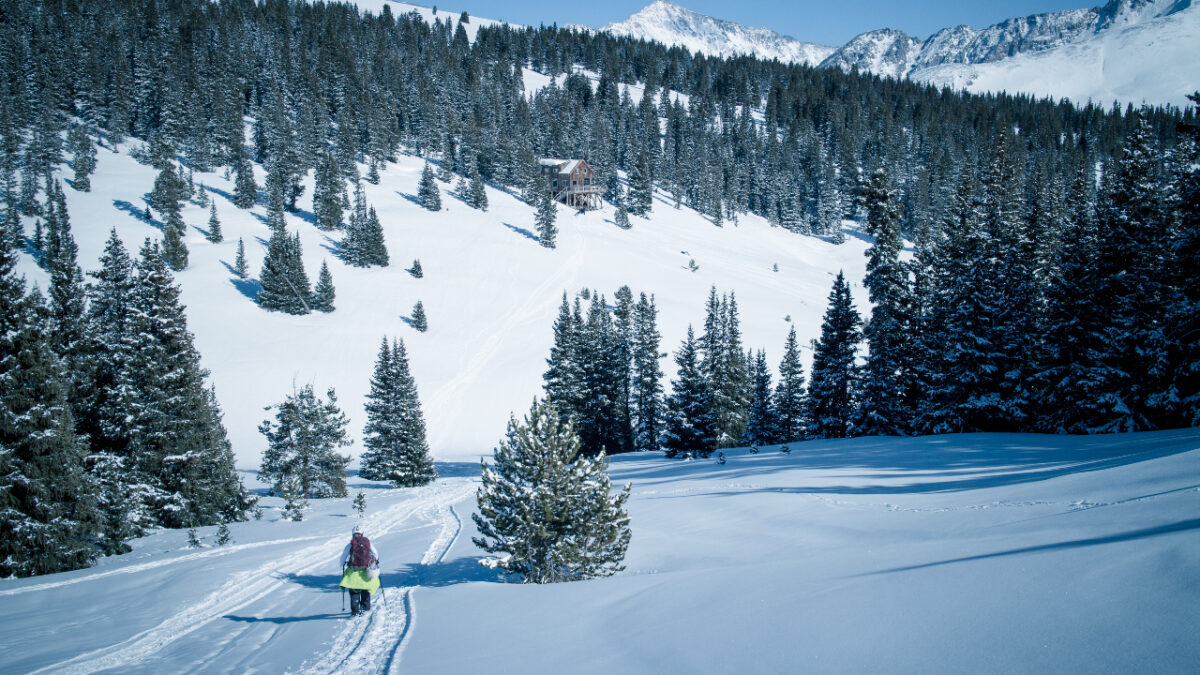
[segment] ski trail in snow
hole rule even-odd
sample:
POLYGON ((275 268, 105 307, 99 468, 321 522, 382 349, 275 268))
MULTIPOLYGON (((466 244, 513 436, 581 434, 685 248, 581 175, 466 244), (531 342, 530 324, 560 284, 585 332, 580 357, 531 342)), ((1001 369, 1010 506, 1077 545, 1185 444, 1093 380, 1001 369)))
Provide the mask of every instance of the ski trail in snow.
MULTIPOLYGON (((344 673, 388 673, 397 671, 399 659, 415 625, 416 615, 412 594, 416 587, 411 585, 392 589, 386 588, 381 591, 387 596, 376 601, 367 621, 349 621, 335 638, 333 646, 316 662, 304 664, 299 672, 307 674, 344 673), (390 601, 397 601, 393 607, 390 601)), ((429 505, 423 515, 441 526, 439 533, 424 552, 420 564, 424 566, 434 565, 443 561, 461 533, 463 524, 452 506, 468 494, 464 489, 459 499, 452 499, 429 505)))
MULTIPOLYGON (((232 575, 223 586, 195 604, 185 608, 159 624, 117 644, 101 648, 37 670, 32 673, 54 672, 72 675, 91 673, 108 669, 117 669, 137 663, 160 652, 162 648, 207 624, 239 608, 256 602, 289 584, 288 576, 308 573, 330 568, 330 560, 336 560, 344 546, 343 538, 339 535, 320 544, 302 549, 266 565, 232 575)), ((417 496, 366 518, 363 525, 380 536, 386 535, 413 516, 460 500, 475 489, 472 479, 445 479, 419 491, 417 496)))
MULTIPOLYGON (((502 319, 483 328, 479 334, 487 336, 460 371, 433 394, 429 401, 428 409, 449 407, 451 401, 461 398, 461 393, 478 378, 485 364, 499 352, 504 342, 521 323, 540 316, 546 304, 555 305, 559 302, 561 291, 573 282, 584 259, 582 245, 573 245, 574 252, 569 261, 559 266, 557 274, 550 276, 526 296, 525 300, 511 312, 506 313, 502 319)), ((430 444, 439 446, 440 436, 430 444)))
POLYGON ((325 538, 322 536, 303 537, 284 539, 221 547, 221 548, 197 552, 173 558, 143 563, 133 564, 119 568, 55 582, 32 585, 14 589, 0 590, 0 597, 14 595, 70 585, 116 575, 137 573, 150 569, 207 558, 227 555, 250 548, 258 548, 280 544, 301 542, 325 538))

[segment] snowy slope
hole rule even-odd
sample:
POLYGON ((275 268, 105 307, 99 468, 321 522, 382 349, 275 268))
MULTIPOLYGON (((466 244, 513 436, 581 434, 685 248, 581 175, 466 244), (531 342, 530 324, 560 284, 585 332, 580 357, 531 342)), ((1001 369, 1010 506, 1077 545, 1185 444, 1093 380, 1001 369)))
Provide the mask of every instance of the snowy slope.
POLYGON ((695 13, 667 0, 657 0, 623 21, 606 25, 601 30, 617 35, 625 35, 670 45, 678 45, 694 52, 726 57, 741 55, 749 55, 765 59, 777 59, 783 62, 816 65, 820 63, 834 51, 833 47, 803 42, 764 28, 752 28, 695 13))
POLYGON ((183 531, 160 532, 136 541, 134 553, 102 560, 96 568, 0 584, 0 672, 515 673, 1067 673, 1192 673, 1200 656, 1200 585, 1200 430, 1089 437, 984 434, 903 439, 861 439, 794 444, 790 456, 770 447, 755 455, 729 450, 728 463, 667 461, 658 453, 613 457, 614 482, 632 481, 632 540, 625 573, 606 579, 543 587, 506 583, 476 563, 483 554, 471 544, 477 467, 441 464, 442 480, 420 489, 392 490, 350 480, 369 494, 365 526, 381 553, 385 592, 366 619, 350 621, 340 607, 337 558, 355 520, 348 500, 316 500, 304 522, 280 521, 275 498, 263 520, 232 525, 233 546, 188 550, 183 531))
MULTIPOLYGON (((254 302, 257 282, 237 280, 231 272, 238 237, 245 240, 251 278, 257 277, 269 234, 262 205, 247 213, 231 205, 232 183, 216 173, 195 175, 195 183, 205 182, 216 202, 226 241, 214 245, 204 239, 208 211, 190 203, 184 210, 191 265, 176 275, 203 365, 210 370, 239 467, 257 469, 265 442, 256 426, 270 415, 263 407, 280 402, 294 388, 311 382, 319 393, 333 386, 357 440, 365 422, 363 403, 382 336, 404 338, 426 416, 431 449, 437 460, 474 459, 491 452, 513 410, 523 410, 540 390, 561 295, 591 287, 610 297, 622 284, 657 297, 663 352, 675 352, 690 323, 702 324, 709 287, 737 294, 746 347, 765 348, 773 366, 778 363, 791 318, 803 343, 817 336, 833 275, 844 268, 850 280, 862 279, 866 241, 853 235, 842 246, 780 230, 753 216, 720 229, 696 213, 656 200, 650 219, 634 218, 631 231, 615 227, 611 207, 579 215, 562 206, 558 214, 558 249, 547 250, 536 243, 533 207, 490 187, 488 212, 475 211, 450 194, 453 185, 441 184, 445 211, 430 214, 414 201, 423 160, 406 156, 384 169, 379 186, 365 184, 368 201, 378 209, 392 262, 388 268, 359 269, 343 265, 334 253, 342 236, 317 230, 310 211, 288 216, 289 229, 300 232, 308 274, 314 282, 323 259, 329 263, 337 293, 335 313, 294 316, 262 311, 254 302), (419 334, 404 321, 420 299, 428 316, 429 331, 419 334), (417 280, 404 271, 419 257, 425 276, 417 280), (695 273, 686 268, 690 258, 700 266, 695 273)), ((124 154, 101 148, 90 194, 65 188, 82 269, 94 271, 110 228, 115 228, 135 253, 145 237, 160 237, 159 226, 139 218, 157 172, 124 154)), ((20 269, 45 289, 48 277, 23 255, 20 269)), ((299 206, 311 210, 311 174, 299 206)), ((672 374, 675 362, 668 358, 661 365, 672 374)), ((356 456, 362 449, 358 443, 347 451, 356 456)))

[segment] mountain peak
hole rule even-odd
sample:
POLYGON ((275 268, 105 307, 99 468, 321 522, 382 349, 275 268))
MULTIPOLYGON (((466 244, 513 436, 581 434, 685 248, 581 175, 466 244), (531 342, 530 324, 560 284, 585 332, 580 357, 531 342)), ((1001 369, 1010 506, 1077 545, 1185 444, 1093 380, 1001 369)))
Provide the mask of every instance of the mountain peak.
POLYGON ((765 59, 778 59, 784 62, 817 65, 835 50, 831 47, 803 42, 767 29, 747 27, 694 12, 668 0, 656 0, 625 20, 607 25, 602 30, 606 32, 681 46, 693 52, 725 57, 749 55, 765 59))

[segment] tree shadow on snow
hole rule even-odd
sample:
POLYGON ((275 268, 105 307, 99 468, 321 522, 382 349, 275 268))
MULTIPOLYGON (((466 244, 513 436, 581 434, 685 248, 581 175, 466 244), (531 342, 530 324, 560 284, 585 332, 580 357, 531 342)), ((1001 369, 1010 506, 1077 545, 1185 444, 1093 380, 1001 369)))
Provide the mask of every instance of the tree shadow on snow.
POLYGON ((435 462, 435 467, 440 478, 463 477, 476 477, 480 476, 481 472, 480 464, 476 462, 435 462))
MULTIPOLYGON (((257 303, 258 294, 262 287, 260 282, 256 279, 243 279, 234 274, 230 279, 230 283, 244 296, 250 300, 257 303)), ((222 264, 229 268, 228 263, 222 261, 222 264)))
POLYGON ((506 222, 501 223, 507 228, 535 242, 540 242, 540 238, 527 229, 512 225, 506 222))
POLYGON ((133 217, 140 221, 145 222, 155 227, 162 231, 162 222, 150 217, 148 221, 145 216, 145 208, 139 208, 127 201, 123 200, 113 200, 113 205, 119 210, 124 211, 133 217))
POLYGON ((418 206, 423 206, 420 201, 418 197, 414 195, 396 190, 395 194, 418 206))
POLYGON ((661 482, 677 482, 692 479, 760 482, 775 472, 809 470, 811 474, 796 473, 800 484, 713 491, 709 490, 653 497, 659 499, 685 498, 698 495, 731 496, 752 492, 794 494, 914 494, 961 491, 1030 483, 1066 475, 1105 470, 1189 451, 1196 446, 1180 440, 1200 441, 1200 431, 1180 430, 1088 437, 1057 435, 982 433, 903 438, 868 438, 809 441, 790 443, 791 454, 784 455, 777 446, 764 447, 757 455, 743 449, 724 450, 728 463, 720 466, 710 459, 686 464, 674 459, 622 467, 618 461, 611 465, 615 483, 631 479, 641 490, 661 482), (850 485, 834 485, 827 471, 836 471, 837 478, 855 482, 850 485))
POLYGON ((341 259, 344 252, 344 248, 342 243, 325 234, 322 237, 321 247, 339 259, 341 259))
POLYGON ((466 556, 450 561, 431 564, 416 563, 396 570, 392 573, 383 575, 384 585, 393 587, 404 586, 443 587, 473 582, 492 583, 507 583, 506 577, 498 570, 491 569, 480 564, 481 557, 466 556))

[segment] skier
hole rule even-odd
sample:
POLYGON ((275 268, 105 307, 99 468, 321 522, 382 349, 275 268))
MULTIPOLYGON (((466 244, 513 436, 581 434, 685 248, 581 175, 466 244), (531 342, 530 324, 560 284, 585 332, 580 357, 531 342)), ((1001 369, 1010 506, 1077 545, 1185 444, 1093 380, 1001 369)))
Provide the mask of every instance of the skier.
POLYGON ((351 542, 346 545, 341 557, 343 576, 339 585, 349 590, 351 601, 351 616, 357 616, 370 610, 371 596, 380 588, 379 571, 379 557, 375 548, 363 533, 361 525, 356 525, 353 530, 351 542))

